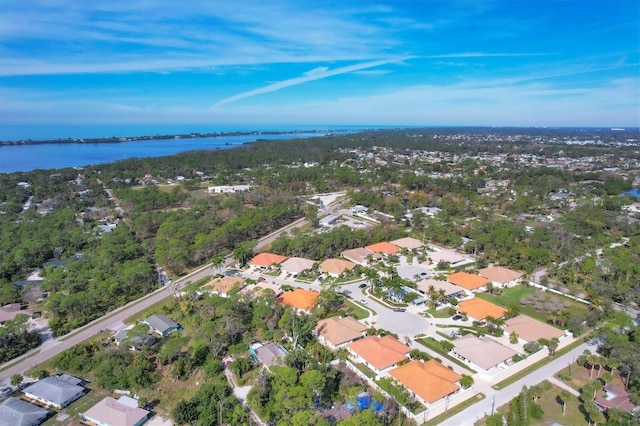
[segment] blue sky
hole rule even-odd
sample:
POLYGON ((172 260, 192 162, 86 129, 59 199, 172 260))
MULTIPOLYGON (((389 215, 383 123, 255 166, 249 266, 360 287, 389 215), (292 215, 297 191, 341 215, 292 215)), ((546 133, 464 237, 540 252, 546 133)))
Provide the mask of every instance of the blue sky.
POLYGON ((386 125, 611 126, 640 126, 640 2, 636 0, 434 1, 277 1, 213 1, 111 0, 106 2, 48 0, 0 1, 0 123, 5 125, 156 124, 265 125, 386 125))

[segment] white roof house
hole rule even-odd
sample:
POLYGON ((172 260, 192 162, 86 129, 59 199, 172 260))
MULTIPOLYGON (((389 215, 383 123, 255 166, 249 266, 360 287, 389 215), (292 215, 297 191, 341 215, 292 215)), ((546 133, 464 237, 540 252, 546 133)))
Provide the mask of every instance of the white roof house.
POLYGON ((291 257, 281 263, 281 270, 291 274, 295 274, 299 273, 303 271, 312 269, 315 263, 314 261, 309 259, 297 257, 291 257))
MULTIPOLYGON (((74 383, 72 380, 66 381, 64 376, 57 377, 53 376, 42 379, 25 389, 24 394, 28 398, 46 405, 55 407, 59 409, 63 408, 82 396, 87 391, 84 387, 74 383)), ((80 379, 75 379, 81 381, 80 379)))
POLYGON ((0 426, 36 426, 45 421, 51 412, 48 410, 37 406, 17 398, 11 397, 1 403, 0 404, 0 426))
POLYGON ((150 412, 138 407, 135 399, 126 397, 122 397, 118 400, 111 397, 106 397, 99 402, 84 413, 83 420, 87 421, 100 426, 141 426, 148 418, 150 412))

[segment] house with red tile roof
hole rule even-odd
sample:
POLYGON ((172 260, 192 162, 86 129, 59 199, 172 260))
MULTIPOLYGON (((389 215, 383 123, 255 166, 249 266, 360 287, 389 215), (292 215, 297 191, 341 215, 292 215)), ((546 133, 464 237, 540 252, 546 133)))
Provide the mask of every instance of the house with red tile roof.
POLYGON ((274 265, 278 265, 287 259, 287 257, 267 252, 264 252, 259 254, 252 258, 250 262, 249 262, 251 266, 255 267, 264 268, 270 268, 274 265))
POLYGON ((379 375, 397 366, 397 364, 407 358, 407 354, 411 351, 410 347, 404 344, 392 336, 387 335, 383 337, 370 336, 352 343, 347 346, 348 351, 351 356, 356 362, 364 364, 379 375))
POLYGON ((366 246, 365 248, 377 253, 383 254, 384 255, 388 255, 397 253, 401 251, 400 247, 397 246, 388 242, 381 242, 366 246))
POLYGON ((511 287, 517 285, 520 281, 523 275, 522 273, 517 271, 502 267, 488 267, 479 270, 479 275, 491 281, 495 287, 511 287))
POLYGON ((483 320, 489 316, 498 319, 505 315, 507 311, 505 308, 480 298, 477 297, 459 302, 456 308, 458 312, 467 314, 471 318, 478 321, 483 320))
POLYGON ((470 291, 486 291, 486 285, 490 283, 490 281, 478 275, 465 272, 458 272, 449 275, 447 279, 449 282, 470 291))
POLYGON ((319 321, 315 329, 315 334, 317 335, 318 341, 333 350, 343 347, 352 342, 363 338, 367 327, 351 317, 334 317, 325 319, 319 321))
POLYGON ((319 296, 319 292, 311 290, 297 288, 290 292, 284 292, 276 299, 276 303, 283 305, 292 307, 295 309, 305 311, 310 311, 315 305, 319 296))
POLYGON ((419 360, 413 360, 390 371, 389 375, 393 377, 408 390, 414 397, 427 406, 431 405, 444 398, 457 392, 460 388, 459 381, 462 377, 436 360, 432 359, 426 362, 419 360))

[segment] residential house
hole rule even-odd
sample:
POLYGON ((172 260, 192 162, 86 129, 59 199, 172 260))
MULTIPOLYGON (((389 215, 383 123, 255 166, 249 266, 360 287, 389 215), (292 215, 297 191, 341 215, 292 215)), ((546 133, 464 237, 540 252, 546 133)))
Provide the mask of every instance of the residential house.
POLYGON ((366 215, 369 209, 366 207, 362 205, 356 205, 352 207, 351 208, 351 212, 352 214, 361 215, 366 215))
POLYGON ((177 322, 168 317, 164 315, 158 314, 154 314, 149 317, 142 322, 147 324, 153 332, 157 333, 164 337, 165 337, 177 331, 182 331, 183 329, 177 322))
POLYGON ((356 264, 352 262, 342 259, 332 258, 324 261, 319 265, 320 271, 334 277, 338 277, 340 275, 345 272, 349 272, 355 268, 356 264))
POLYGON ((378 253, 377 253, 366 248, 358 248, 342 251, 341 256, 356 264, 363 266, 369 265, 372 261, 376 261, 380 260, 384 257, 378 253))
POLYGON ((438 251, 428 253, 428 257, 431 261, 437 265, 438 263, 443 262, 447 263, 452 266, 462 263, 468 259, 452 251, 446 250, 440 250, 438 251))
POLYGON ((52 406, 58 409, 64 408, 85 394, 87 390, 80 383, 84 383, 82 380, 68 375, 62 375, 60 376, 53 376, 47 377, 36 382, 25 389, 23 394, 28 398, 48 406, 52 406))
POLYGON ((528 342, 537 341, 542 338, 549 340, 556 338, 561 339, 565 334, 565 332, 550 325, 534 319, 525 315, 518 315, 505 321, 505 332, 510 334, 510 333, 514 332, 522 339, 528 342))
POLYGON ((278 255, 273 253, 263 252, 253 257, 249 263, 251 266, 262 269, 270 269, 275 265, 279 265, 287 259, 287 257, 278 255))
POLYGON ((363 338, 366 328, 366 326, 351 317, 333 317, 321 320, 317 324, 315 331, 319 342, 333 350, 343 347, 352 342, 363 338))
POLYGON ((266 344, 258 343, 253 343, 249 349, 251 355, 255 362, 265 368, 269 369, 273 366, 284 365, 284 359, 288 353, 288 352, 285 348, 278 344, 270 343, 266 344))
POLYGON ((123 396, 117 400, 111 397, 106 397, 86 411, 82 417, 83 421, 100 426, 140 426, 148 420, 150 412, 144 409, 138 407, 138 401, 132 398, 123 396))
POLYGON ((637 410, 639 408, 632 401, 631 394, 622 387, 609 383, 605 384, 605 396, 600 396, 595 399, 595 402, 599 409, 606 412, 613 408, 614 408, 627 413, 631 413, 637 410))
POLYGON ((450 274, 447 278, 449 282, 470 291, 485 291, 487 286, 490 282, 489 280, 478 275, 465 272, 458 272, 456 273, 450 274))
POLYGON ((205 290, 218 295, 222 297, 228 297, 229 295, 239 291, 243 286, 244 282, 243 278, 235 276, 226 276, 219 278, 215 278, 211 280, 207 283, 202 286, 200 290, 205 290))
POLYGON ((139 351, 144 347, 148 347, 152 345, 158 341, 156 337, 149 334, 141 335, 136 335, 130 336, 129 333, 132 330, 130 329, 121 330, 114 334, 112 338, 116 345, 120 346, 123 342, 127 344, 128 348, 133 351, 139 351))
POLYGON ((281 286, 277 284, 265 281, 256 284, 252 284, 245 287, 238 293, 241 295, 249 295, 253 299, 270 291, 272 292, 275 297, 279 296, 282 292, 281 286))
POLYGON ((348 352, 356 362, 364 364, 373 370, 378 375, 382 374, 397 366, 399 363, 407 358, 407 354, 411 351, 410 347, 404 344, 392 336, 388 335, 382 337, 370 336, 352 343, 347 346, 348 352))
POLYGON ((417 282, 417 288, 422 294, 428 295, 431 287, 437 292, 444 291, 444 298, 449 299, 456 298, 464 294, 464 289, 458 286, 452 284, 446 281, 442 281, 431 279, 425 279, 417 282))
POLYGON ((454 348, 452 352, 459 358, 485 370, 494 368, 507 361, 518 353, 514 350, 505 346, 494 340, 486 336, 482 337, 478 337, 473 334, 468 334, 453 341, 454 348))
POLYGON ((392 244, 403 249, 403 248, 412 251, 422 248, 425 245, 419 240, 414 238, 408 237, 404 237, 406 238, 397 239, 389 242, 392 244))
POLYGON ((4 324, 5 322, 14 320, 17 316, 22 315, 27 316, 25 317, 30 318, 33 316, 33 312, 25 307, 27 306, 18 303, 13 303, 0 307, 0 324, 4 324))
POLYGON ((461 301, 456 307, 458 312, 467 314, 471 318, 478 321, 482 321, 488 317, 492 317, 496 319, 503 317, 506 313, 507 309, 483 299, 476 297, 472 299, 461 301))
POLYGON ((479 270, 479 275, 491 281, 495 287, 511 287, 517 285, 520 281, 523 275, 521 272, 515 271, 507 268, 501 267, 488 267, 479 270))
POLYGON ((222 185, 218 186, 207 187, 207 193, 212 194, 231 193, 242 192, 248 191, 251 187, 250 185, 222 185))
POLYGON ((11 397, 0 403, 0 426, 37 426, 43 423, 51 413, 51 411, 37 406, 17 398, 11 397))
POLYGON ((386 256, 388 255, 395 254, 401 251, 399 247, 391 243, 387 242, 381 242, 366 246, 365 248, 374 252, 379 253, 386 256))
POLYGON ((297 310, 310 311, 315 305, 319 296, 319 292, 311 290, 297 288, 292 291, 282 293, 276 300, 277 303, 283 305, 292 307, 297 310))
POLYGON ((339 216, 333 215, 327 215, 318 221, 319 226, 322 227, 328 227, 336 223, 339 218, 339 216))
POLYGON ((298 257, 290 257, 281 263, 281 270, 285 272, 290 274, 295 275, 308 270, 312 270, 316 262, 312 260, 304 258, 298 257))
POLYGON ((459 381, 462 377, 461 376, 434 359, 425 362, 420 360, 413 360, 390 371, 389 375, 393 377, 409 391, 411 395, 427 406, 427 407, 446 397, 456 393, 460 388, 459 381))

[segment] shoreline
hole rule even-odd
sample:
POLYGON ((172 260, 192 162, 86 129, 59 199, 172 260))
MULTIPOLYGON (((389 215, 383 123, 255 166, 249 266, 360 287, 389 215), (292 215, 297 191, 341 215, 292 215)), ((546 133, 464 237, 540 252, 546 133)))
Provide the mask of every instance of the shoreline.
POLYGON ((123 143, 140 141, 163 140, 197 139, 223 137, 242 136, 284 135, 318 133, 325 133, 330 134, 339 130, 319 130, 299 130, 277 131, 249 131, 198 133, 158 135, 129 136, 119 137, 115 136, 98 138, 73 138, 59 139, 37 140, 25 139, 27 140, 14 140, 0 141, 0 147, 5 146, 28 145, 59 144, 82 144, 123 143))

